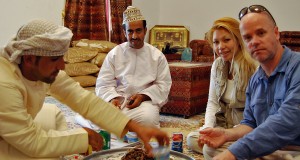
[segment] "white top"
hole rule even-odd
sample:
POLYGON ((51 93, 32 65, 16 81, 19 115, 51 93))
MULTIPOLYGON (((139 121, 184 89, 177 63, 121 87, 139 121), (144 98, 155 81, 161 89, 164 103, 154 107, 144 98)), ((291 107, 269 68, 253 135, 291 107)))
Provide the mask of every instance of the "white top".
POLYGON ((143 47, 139 49, 135 49, 128 46, 128 41, 117 46, 109 52, 105 59, 100 71, 96 84, 96 95, 102 98, 106 101, 109 101, 114 98, 119 96, 128 97, 132 95, 137 93, 146 95, 150 97, 154 105, 163 106, 167 101, 172 81, 169 68, 168 63, 164 55, 158 49, 145 42, 143 47))
MULTIPOLYGON (((208 101, 206 109, 205 118, 205 123, 201 128, 200 126, 200 130, 210 127, 212 128, 215 127, 216 121, 215 113, 216 114, 221 109, 216 95, 215 86, 215 80, 214 78, 216 73, 212 71, 216 71, 216 63, 213 63, 211 70, 210 85, 209 90, 208 101)), ((234 86, 234 81, 232 80, 227 80, 227 84, 225 92, 223 96, 221 97, 224 102, 229 103, 231 98, 232 98, 232 93, 234 86)))
POLYGON ((233 95, 233 92, 232 92, 234 88, 234 81, 229 79, 227 79, 227 83, 225 92, 223 96, 222 97, 222 101, 228 104, 229 104, 232 99, 233 95))

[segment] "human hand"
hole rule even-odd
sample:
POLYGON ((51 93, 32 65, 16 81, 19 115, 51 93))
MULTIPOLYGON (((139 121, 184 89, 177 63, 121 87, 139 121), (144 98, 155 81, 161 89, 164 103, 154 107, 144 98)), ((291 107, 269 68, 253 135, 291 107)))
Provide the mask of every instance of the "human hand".
POLYGON ((123 97, 117 97, 115 98, 114 98, 110 101, 112 104, 120 109, 122 104, 123 103, 125 98, 123 97))
POLYGON ((205 129, 200 131, 201 136, 200 136, 198 140, 198 144, 199 146, 205 144, 209 145, 208 146, 213 148, 217 148, 224 144, 226 141, 225 129, 221 128, 207 128, 205 129))
MULTIPOLYGON (((103 145, 103 137, 98 133, 91 129, 84 127, 82 128, 85 129, 88 134, 88 141, 89 145, 91 145, 93 151, 100 151, 102 149, 103 145)), ((88 153, 88 149, 87 152, 84 154, 87 155, 88 153)))
POLYGON ((128 99, 127 105, 126 107, 130 109, 136 108, 136 107, 140 106, 140 105, 143 101, 150 100, 150 97, 144 94, 136 94, 132 96, 128 99))
MULTIPOLYGON (((200 137, 199 135, 198 139, 197 143, 198 141, 198 145, 201 149, 202 148, 204 147, 204 143, 201 142, 200 139, 201 136, 200 137)), ((202 127, 198 130, 200 136, 202 134, 200 132, 200 131, 206 129, 210 128, 212 127, 208 127, 202 128, 202 127)))
POLYGON ((213 156, 213 160, 236 160, 235 156, 228 150, 227 150, 223 151, 223 152, 219 154, 214 157, 213 156))
POLYGON ((149 156, 151 156, 152 148, 149 142, 151 138, 155 138, 158 141, 159 145, 165 146, 163 145, 169 145, 169 137, 166 132, 164 132, 155 127, 146 126, 142 126, 134 121, 132 120, 130 120, 127 125, 126 128, 136 133, 139 138, 143 141, 144 145, 144 147, 149 156))

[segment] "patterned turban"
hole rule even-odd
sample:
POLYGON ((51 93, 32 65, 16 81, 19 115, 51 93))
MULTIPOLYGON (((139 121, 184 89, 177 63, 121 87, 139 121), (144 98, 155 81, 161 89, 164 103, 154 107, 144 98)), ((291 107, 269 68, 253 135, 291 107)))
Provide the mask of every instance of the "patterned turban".
POLYGON ((123 13, 123 24, 127 23, 125 22, 130 22, 142 20, 146 20, 145 19, 142 15, 140 10, 137 8, 132 6, 128 6, 126 10, 123 13))
POLYGON ((64 55, 67 51, 69 47, 71 39, 73 35, 71 31, 67 28, 62 26, 57 25, 51 22, 44 20, 34 20, 20 28, 16 36, 3 48, 1 48, 0 54, 12 62, 20 63, 20 57, 23 55, 49 56, 60 56, 64 55))

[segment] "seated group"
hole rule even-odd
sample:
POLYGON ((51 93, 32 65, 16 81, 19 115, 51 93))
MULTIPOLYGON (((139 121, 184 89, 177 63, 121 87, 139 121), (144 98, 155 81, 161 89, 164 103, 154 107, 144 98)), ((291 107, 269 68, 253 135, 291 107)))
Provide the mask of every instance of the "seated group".
MULTIPOLYGON (((154 136, 162 146, 169 144, 169 136, 159 129, 159 110, 167 101, 172 82, 168 63, 162 52, 144 41, 147 30, 146 21, 138 8, 130 6, 123 12, 123 25, 124 33, 128 41, 118 45, 109 52, 105 59, 98 76, 95 91, 96 95, 82 88, 63 71, 64 67, 63 55, 68 48, 72 35, 69 29, 44 20, 34 20, 21 27, 14 38, 0 51, 0 89, 1 106, 0 111, 1 127, 0 136, 0 159, 33 159, 37 158, 54 159, 60 156, 76 153, 89 153, 89 148, 95 151, 99 151, 103 144, 103 138, 96 132, 87 128, 68 130, 60 111, 55 106, 43 105, 46 92, 100 127, 121 137, 128 131, 136 132, 138 137, 143 141, 147 151, 152 151, 148 141, 154 136)), ((240 22, 233 18, 225 17, 216 20, 207 34, 207 40, 218 57, 214 62, 211 69, 210 86, 205 116, 205 124, 199 130, 191 132, 187 138, 188 146, 193 150, 202 153, 206 159, 242 159, 265 158, 282 159, 299 158, 300 134, 300 105, 300 75, 295 73, 300 72, 300 54, 280 44, 278 28, 274 19, 268 10, 259 4, 241 9, 239 16, 240 22)))

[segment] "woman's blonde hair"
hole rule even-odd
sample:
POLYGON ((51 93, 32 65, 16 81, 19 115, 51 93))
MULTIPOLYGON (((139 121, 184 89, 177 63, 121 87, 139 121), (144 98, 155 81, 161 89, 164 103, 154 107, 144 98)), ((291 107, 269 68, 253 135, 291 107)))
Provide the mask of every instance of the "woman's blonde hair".
POLYGON ((230 69, 231 70, 233 70, 234 75, 234 79, 237 89, 240 89, 245 90, 248 84, 249 79, 256 70, 258 64, 255 60, 251 58, 250 54, 247 51, 244 45, 244 43, 241 36, 239 28, 239 22, 235 19, 228 17, 224 17, 219 19, 214 22, 212 28, 208 31, 207 35, 207 39, 211 47, 214 48, 213 45, 213 35, 214 31, 221 29, 224 29, 228 31, 234 38, 234 42, 238 44, 238 48, 234 50, 236 51, 235 52, 233 56, 232 65, 230 69))

